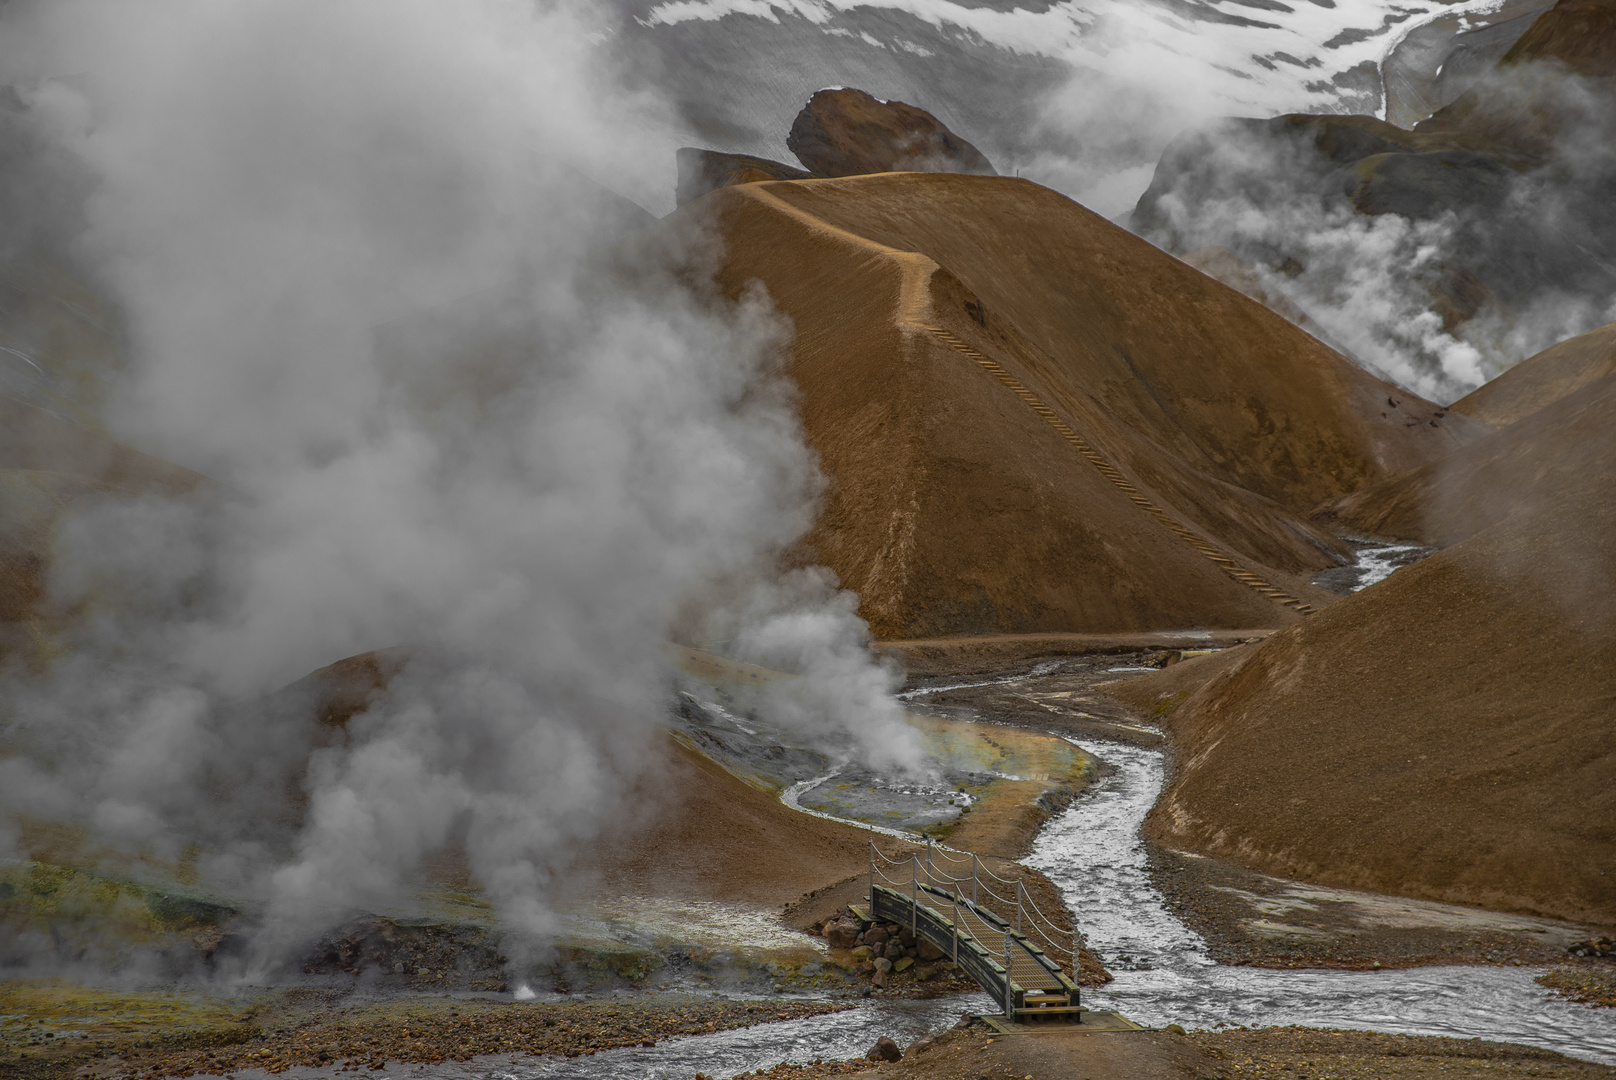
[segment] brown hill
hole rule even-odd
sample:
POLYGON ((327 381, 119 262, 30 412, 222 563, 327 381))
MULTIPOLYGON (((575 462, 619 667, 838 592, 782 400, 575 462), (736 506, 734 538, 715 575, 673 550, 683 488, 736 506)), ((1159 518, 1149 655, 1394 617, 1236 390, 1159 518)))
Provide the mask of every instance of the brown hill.
POLYGON ((13 398, 0 396, 0 655, 14 652, 29 637, 24 628, 44 597, 44 583, 55 521, 62 510, 83 496, 98 494, 185 494, 211 482, 200 475, 122 445, 100 433, 13 398))
POLYGON ((1456 543, 1509 518, 1547 513, 1587 476, 1616 476, 1616 441, 1609 436, 1616 414, 1616 377, 1615 373, 1590 384, 1446 458, 1324 504, 1315 512, 1314 519, 1332 528, 1441 545, 1456 543))
POLYGON ((727 187, 681 210, 714 218, 727 244, 720 281, 734 293, 758 279, 797 328, 791 362, 807 434, 832 482, 810 546, 862 599, 862 612, 880 637, 1274 626, 1295 618, 1280 591, 1310 603, 1326 602, 1305 579, 1347 555, 1336 540, 1300 519, 1316 502, 1445 455, 1481 428, 1379 381, 1273 313, 1052 191, 1014 179, 916 173, 727 187))
POLYGON ((1520 363, 1453 404, 1452 409, 1496 426, 1511 424, 1608 375, 1616 374, 1616 323, 1611 323, 1555 345, 1520 363))
POLYGON ((1147 834, 1170 845, 1220 856, 1267 872, 1330 884, 1610 925, 1616 922, 1616 667, 1616 504, 1608 495, 1608 478, 1616 473, 1616 376, 1573 398, 1565 399, 1443 462, 1379 488, 1457 507, 1437 533, 1460 542, 1256 646, 1115 687, 1115 694, 1148 711, 1166 711, 1177 762, 1171 783, 1148 821, 1147 834))
POLYGON ((836 177, 896 171, 954 172, 996 175, 992 165, 980 151, 925 110, 900 102, 882 101, 861 90, 845 88, 818 90, 795 118, 786 145, 810 171, 821 176, 836 177))
POLYGON ((1578 75, 1589 78, 1616 78, 1616 4, 1609 0, 1560 0, 1555 6, 1536 20, 1503 58, 1502 63, 1511 64, 1532 60, 1554 60, 1578 75))

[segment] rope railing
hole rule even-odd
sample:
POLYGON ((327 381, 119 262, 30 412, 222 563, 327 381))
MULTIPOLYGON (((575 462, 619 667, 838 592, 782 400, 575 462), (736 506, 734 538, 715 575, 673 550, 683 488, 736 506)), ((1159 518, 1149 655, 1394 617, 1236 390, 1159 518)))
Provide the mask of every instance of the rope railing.
POLYGON ((900 892, 909 892, 913 903, 919 903, 918 889, 922 884, 949 896, 957 925, 961 906, 972 911, 991 912, 1006 925, 1006 945, 1008 949, 1011 931, 1021 936, 1030 930, 1048 948, 1033 950, 1042 952, 1058 965, 1063 961, 1070 965, 1073 980, 1077 977, 1079 932, 1062 928, 1032 901, 1022 880, 1002 877, 983 865, 980 857, 973 853, 955 853, 929 842, 924 852, 913 851, 901 856, 889 856, 872 841, 870 845, 870 877, 872 893, 877 877, 900 892), (971 876, 957 876, 937 866, 934 859, 939 856, 947 863, 971 863, 971 876), (906 879, 894 878, 878 863, 895 869, 905 865, 909 872, 906 879), (994 882, 1014 887, 1014 897, 1004 896, 987 882, 994 882), (1069 940, 1068 945, 1057 941, 1057 936, 1069 940), (970 890, 970 897, 964 896, 966 885, 970 890), (1002 907, 1003 911, 993 911, 993 907, 1002 907))

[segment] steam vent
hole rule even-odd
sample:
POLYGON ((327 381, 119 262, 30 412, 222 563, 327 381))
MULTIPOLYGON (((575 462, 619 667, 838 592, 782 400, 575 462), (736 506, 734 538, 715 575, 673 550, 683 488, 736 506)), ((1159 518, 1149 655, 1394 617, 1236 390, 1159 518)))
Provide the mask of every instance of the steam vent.
POLYGON ((353 0, 338 4, 0 2, 0 1080, 392 1078, 1111 1080, 1616 1080, 1616 121, 1616 0, 1218 4, 1215 0, 632 0, 611 4, 353 0))

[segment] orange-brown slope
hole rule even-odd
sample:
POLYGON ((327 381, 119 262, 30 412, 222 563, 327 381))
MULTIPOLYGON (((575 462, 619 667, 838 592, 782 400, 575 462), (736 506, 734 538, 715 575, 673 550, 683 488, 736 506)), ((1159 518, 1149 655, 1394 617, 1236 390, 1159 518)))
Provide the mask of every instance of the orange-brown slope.
POLYGON ((1389 386, 1273 313, 1051 190, 1015 179, 907 174, 773 186, 774 193, 830 223, 894 248, 923 253, 954 273, 985 304, 986 333, 1013 329, 1049 368, 1046 376, 1204 472, 1304 512, 1323 500, 1442 456, 1485 429, 1466 419, 1443 418, 1443 409, 1389 386))
MULTIPOLYGON (((1204 665, 1206 680, 1173 711, 1169 723, 1178 764, 1146 830, 1169 845, 1222 856, 1264 871, 1312 881, 1616 926, 1616 659, 1616 501, 1609 498, 1608 477, 1616 473, 1616 379, 1606 379, 1585 417, 1536 429, 1543 449, 1520 439, 1529 425, 1556 406, 1493 437, 1517 449, 1515 482, 1536 476, 1534 498, 1491 526, 1254 647, 1243 660, 1204 665)), ((1168 707, 1185 688, 1150 675, 1118 692, 1138 705, 1168 707)))
POLYGON ((1611 323, 1557 344, 1521 362, 1453 404, 1450 408, 1495 426, 1511 424, 1605 376, 1616 374, 1616 323, 1611 323))
POLYGON ((1548 512, 1571 490, 1580 490, 1585 478, 1616 475, 1616 441, 1609 436, 1616 419, 1616 373, 1586 384, 1548 405, 1443 459, 1322 505, 1313 517, 1335 529, 1442 545, 1455 543, 1507 518, 1548 512))
POLYGON ((1459 443, 1446 426, 1381 419, 1387 389, 1274 314, 1047 190, 1018 180, 925 173, 756 185, 713 193, 690 207, 715 218, 727 243, 721 281, 734 292, 759 279, 795 326, 792 370, 808 435, 832 484, 811 541, 815 555, 861 596, 863 614, 883 639, 989 633, 1122 632, 1174 627, 1239 628, 1282 625, 1296 617, 1282 595, 1322 604, 1304 579, 1344 555, 1333 539, 1296 516, 1317 491, 1337 492, 1432 458, 1459 443))
POLYGON ((723 901, 775 909, 811 890, 867 870, 869 832, 791 810, 772 795, 749 786, 670 734, 660 744, 654 761, 631 797, 623 799, 621 819, 604 823, 601 838, 572 871, 583 895, 600 892, 670 899, 723 901))

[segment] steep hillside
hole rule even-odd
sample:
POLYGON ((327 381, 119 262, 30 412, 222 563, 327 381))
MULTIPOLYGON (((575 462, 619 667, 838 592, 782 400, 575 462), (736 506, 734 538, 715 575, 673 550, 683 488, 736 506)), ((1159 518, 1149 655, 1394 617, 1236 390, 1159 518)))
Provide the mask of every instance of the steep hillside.
MULTIPOLYGON (((1313 518, 1331 528, 1440 545, 1453 544, 1511 517, 1527 517, 1551 512, 1574 491, 1591 500, 1600 497, 1599 490, 1585 488, 1589 478, 1616 475, 1616 442, 1609 435, 1616 418, 1616 377, 1615 373, 1588 384, 1448 457, 1322 505, 1313 518)), ((1538 383, 1525 380, 1527 392, 1539 389, 1538 383)))
POLYGON ((1453 404, 1452 409, 1496 426, 1511 424, 1564 397, 1608 375, 1616 374, 1616 323, 1611 323, 1555 345, 1522 362, 1453 404))
POLYGON ((726 240, 721 282, 734 292, 759 279, 796 328, 791 362, 807 434, 832 482, 811 550, 862 597, 862 612, 882 638, 908 638, 980 633, 1091 632, 1282 625, 1299 603, 1325 603, 1305 578, 1347 556, 1337 541, 1300 519, 1317 502, 1446 455, 1482 428, 1381 382, 1266 309, 1046 188, 1013 179, 931 174, 888 174, 845 179, 753 184, 716 191, 680 213, 712 215, 726 240))
MULTIPOLYGON (((1609 498, 1608 478, 1616 472, 1616 377, 1609 377, 1476 445, 1365 495, 1454 546, 1258 644, 1184 671, 1141 678, 1114 691, 1139 707, 1167 714, 1177 762, 1170 785, 1147 823, 1149 835, 1172 846, 1214 854, 1271 873, 1325 883, 1608 925, 1616 923, 1616 707, 1616 503, 1609 498), (1444 509, 1435 519, 1413 513, 1424 504, 1444 509)), ((1409 535, 1412 524, 1386 530, 1409 535)))

